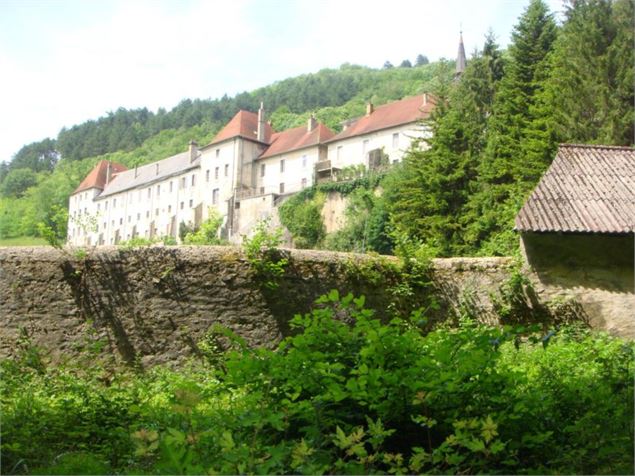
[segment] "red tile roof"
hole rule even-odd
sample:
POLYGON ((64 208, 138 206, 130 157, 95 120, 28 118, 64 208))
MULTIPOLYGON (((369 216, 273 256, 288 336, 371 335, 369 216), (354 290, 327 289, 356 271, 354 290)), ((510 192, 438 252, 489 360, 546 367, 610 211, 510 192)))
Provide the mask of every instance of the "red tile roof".
POLYGON ((380 106, 376 107, 373 112, 354 121, 351 125, 341 132, 333 137, 329 142, 365 134, 379 130, 415 122, 429 117, 434 107, 434 98, 428 94, 425 106, 424 103, 424 95, 410 97, 380 106))
POLYGON ((111 164, 111 181, 117 173, 128 170, 127 168, 122 164, 101 160, 84 179, 73 193, 74 194, 92 188, 104 189, 106 184, 108 164, 111 164))
POLYGON ((629 233, 635 231, 635 149, 627 147, 561 144, 553 162, 521 209, 515 220, 516 230, 523 232, 568 232, 591 233, 629 233))
POLYGON ((311 132, 307 131, 307 126, 298 127, 273 134, 271 138, 271 144, 263 153, 259 158, 261 159, 281 154, 311 146, 315 146, 324 142, 333 137, 334 133, 322 123, 318 123, 311 132))
MULTIPOLYGON (((236 137, 241 137, 252 140, 257 141, 258 114, 244 110, 240 110, 225 126, 214 138, 209 145, 213 144, 236 137)), ((265 142, 269 144, 272 134, 272 128, 267 122, 265 125, 265 142)))

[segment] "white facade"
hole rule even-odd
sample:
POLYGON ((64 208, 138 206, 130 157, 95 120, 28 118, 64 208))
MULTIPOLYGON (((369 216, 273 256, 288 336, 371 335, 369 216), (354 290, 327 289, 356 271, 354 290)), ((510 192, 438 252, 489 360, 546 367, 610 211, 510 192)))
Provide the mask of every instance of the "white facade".
POLYGON ((331 162, 331 167, 340 169, 351 166, 362 164, 369 168, 369 152, 379 149, 389 156, 389 163, 393 164, 401 161, 406 151, 411 145, 412 141, 417 138, 429 137, 429 132, 416 122, 402 125, 347 138, 328 143, 328 157, 331 162))
MULTIPOLYGON (((93 185, 82 183, 77 192, 71 196, 69 206, 68 243, 76 245, 111 245, 137 237, 154 238, 170 236, 178 239, 180 223, 197 226, 208 217, 208 210, 213 209, 224 218, 223 235, 233 241, 238 241, 242 235, 248 234, 259 218, 271 215, 284 196, 297 192, 316 183, 316 164, 330 163, 330 168, 337 169, 362 164, 368 168, 370 152, 379 150, 388 155, 390 163, 399 162, 414 139, 428 136, 429 132, 416 122, 410 122, 348 137, 320 142, 290 150, 282 150, 274 155, 261 157, 269 145, 261 140, 251 140, 240 134, 220 139, 200 149, 194 144, 184 153, 131 170, 119 171, 110 180, 110 169, 106 179, 93 185)), ((260 113, 258 121, 258 129, 265 123, 260 113)), ((249 117, 248 113, 242 112, 241 117, 249 117)), ((314 129, 309 126, 307 134, 314 129)))

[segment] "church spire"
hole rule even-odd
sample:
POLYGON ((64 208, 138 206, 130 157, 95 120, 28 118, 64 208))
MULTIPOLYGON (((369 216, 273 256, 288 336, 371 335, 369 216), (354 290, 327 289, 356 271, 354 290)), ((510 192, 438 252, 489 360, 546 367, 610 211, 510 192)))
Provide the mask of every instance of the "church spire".
POLYGON ((455 77, 459 77, 464 71, 466 67, 466 58, 465 51, 462 34, 462 30, 460 33, 460 39, 457 57, 456 66, 455 77))

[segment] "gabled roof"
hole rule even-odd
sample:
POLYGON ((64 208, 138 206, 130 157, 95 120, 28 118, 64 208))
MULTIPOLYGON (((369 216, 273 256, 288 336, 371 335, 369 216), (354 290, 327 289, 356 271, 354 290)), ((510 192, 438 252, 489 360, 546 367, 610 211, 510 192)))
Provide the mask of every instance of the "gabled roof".
POLYGON ((128 169, 123 164, 101 160, 89 173, 80 184, 73 193, 73 194, 93 188, 103 190, 106 184, 108 165, 111 164, 111 181, 115 175, 128 169))
POLYGON ((627 147, 561 144, 554 160, 518 214, 515 221, 515 229, 522 232, 567 232, 590 233, 629 233, 635 231, 635 149, 627 147))
POLYGON ((302 126, 276 133, 271 136, 271 145, 261 154, 260 159, 266 158, 304 148, 321 144, 334 136, 334 133, 322 123, 318 123, 311 131, 307 131, 307 126, 302 126))
MULTIPOLYGON (((257 141, 258 114, 249 111, 240 110, 223 128, 214 138, 209 145, 217 143, 236 137, 240 137, 252 140, 257 141)), ((269 123, 265 123, 265 143, 269 143, 272 135, 272 129, 269 123)))
POLYGON ((380 106, 376 107, 371 114, 362 117, 356 120, 344 130, 332 138, 327 142, 332 142, 347 138, 361 135, 388 128, 416 122, 429 117, 434 107, 434 99, 429 95, 425 95, 426 99, 424 102, 424 95, 410 97, 380 106))
POLYGON ((200 166, 200 156, 196 158, 192 161, 190 152, 186 151, 162 160, 138 167, 118 174, 116 179, 112 180, 100 195, 99 199, 108 196, 127 190, 146 186, 169 177, 179 175, 189 170, 194 169, 200 166))

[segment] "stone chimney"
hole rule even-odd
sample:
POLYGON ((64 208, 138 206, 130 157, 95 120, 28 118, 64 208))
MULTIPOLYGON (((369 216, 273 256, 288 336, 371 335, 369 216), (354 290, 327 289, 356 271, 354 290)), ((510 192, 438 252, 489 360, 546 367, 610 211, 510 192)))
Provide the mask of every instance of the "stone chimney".
POLYGON ((311 114, 308 120, 307 127, 307 132, 310 132, 314 130, 317 126, 317 122, 315 116, 312 114, 311 114))
POLYGON ((107 165, 106 176, 106 185, 108 185, 111 180, 112 174, 112 163, 109 161, 107 165))
POLYGON ((193 140, 191 140, 189 144, 189 150, 190 162, 193 162, 198 156, 198 143, 193 140))
POLYGON ((258 113, 257 137, 257 140, 261 142, 265 142, 265 116, 264 105, 262 101, 258 113))
POLYGON ((137 178, 138 176, 138 165, 135 165, 134 172, 134 178, 137 178))
POLYGON ((374 111, 374 107, 372 103, 370 101, 366 106, 366 116, 370 116, 373 112, 374 111))
POLYGON ((156 175, 160 174, 159 173, 159 164, 157 161, 156 166, 156 175))
POLYGON ((428 93, 424 93, 423 96, 423 101, 422 105, 425 106, 428 104, 428 93))

